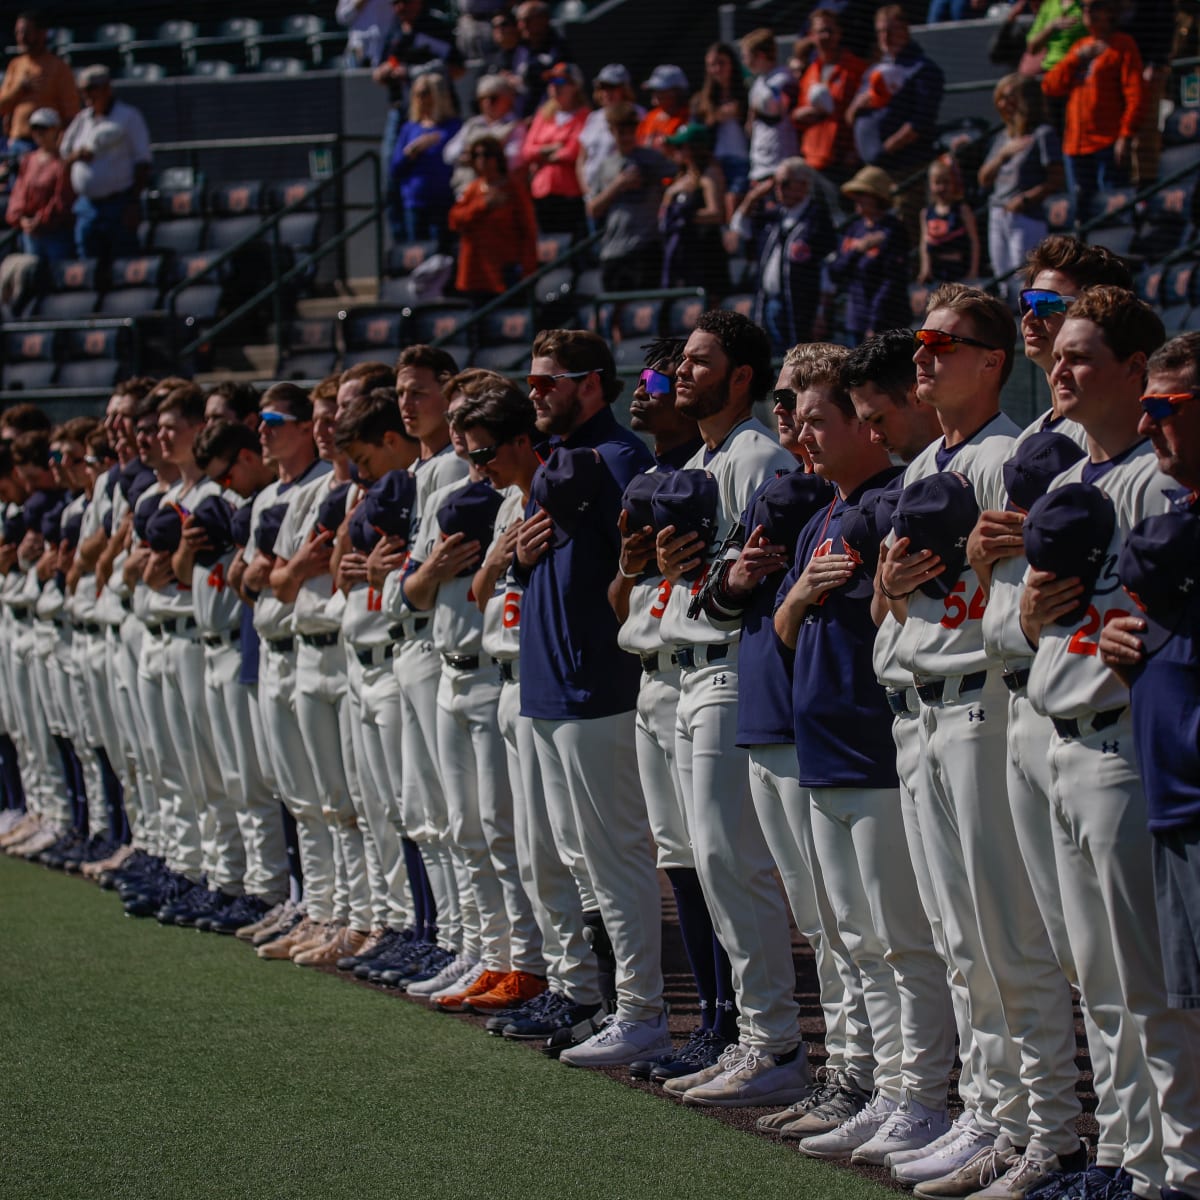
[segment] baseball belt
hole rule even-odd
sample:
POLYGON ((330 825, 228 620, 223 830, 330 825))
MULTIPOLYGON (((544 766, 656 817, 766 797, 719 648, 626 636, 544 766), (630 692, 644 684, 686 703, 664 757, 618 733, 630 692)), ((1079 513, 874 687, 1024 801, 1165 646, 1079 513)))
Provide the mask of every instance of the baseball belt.
MULTIPOLYGON (((940 703, 944 698, 948 678, 934 678, 916 681, 916 690, 921 701, 930 704, 940 703)), ((982 689, 987 683, 987 671, 979 671, 962 676, 957 695, 962 696, 982 689)))
POLYGON ((336 645, 340 637, 340 631, 334 630, 318 633, 299 633, 299 639, 306 645, 317 648, 326 648, 336 645))
POLYGON ((1082 723, 1077 719, 1051 718, 1056 734, 1065 739, 1078 739, 1086 732, 1099 732, 1116 724, 1125 712, 1125 706, 1114 709, 1098 712, 1089 720, 1085 719, 1082 723))
POLYGON ((728 657, 729 651, 729 644, 719 645, 696 645, 677 647, 671 656, 674 664, 682 668, 692 668, 721 661, 728 657))
POLYGON ((501 681, 504 682, 516 682, 519 678, 519 664, 517 659, 508 659, 506 660, 498 660, 496 663, 501 681))

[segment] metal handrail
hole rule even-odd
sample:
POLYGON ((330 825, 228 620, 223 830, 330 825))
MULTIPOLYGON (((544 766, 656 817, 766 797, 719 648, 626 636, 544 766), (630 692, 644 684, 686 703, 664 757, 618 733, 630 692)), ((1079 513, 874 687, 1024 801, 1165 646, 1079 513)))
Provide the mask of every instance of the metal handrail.
POLYGON ((381 194, 381 168, 378 153, 373 150, 365 150, 325 179, 316 181, 315 186, 302 197, 267 217, 252 231, 236 241, 195 273, 168 290, 163 300, 169 321, 169 334, 174 354, 178 357, 194 352, 203 342, 223 331, 269 295, 272 301, 278 351, 282 354, 282 332, 283 316, 280 289, 303 269, 323 256, 331 248, 338 248, 352 235, 373 222, 376 226, 376 278, 382 277, 384 235, 383 230, 383 207, 378 198, 381 194), (271 283, 257 293, 254 298, 220 320, 202 337, 194 340, 181 351, 177 346, 177 300, 182 293, 201 279, 212 274, 248 246, 261 241, 265 233, 270 233, 271 283), (364 162, 370 165, 373 176, 373 195, 377 198, 369 213, 346 230, 332 236, 281 276, 279 227, 284 217, 303 210, 318 195, 364 162))
POLYGON ((470 334, 485 316, 496 310, 510 306, 522 292, 528 292, 531 316, 536 317, 537 303, 532 290, 538 281, 553 270, 559 269, 599 242, 603 235, 603 229, 598 231, 575 243, 550 263, 543 264, 530 275, 517 282, 514 286, 472 312, 468 318, 450 334, 435 338, 432 344, 438 346, 446 344, 453 338, 458 338, 464 333, 470 334))

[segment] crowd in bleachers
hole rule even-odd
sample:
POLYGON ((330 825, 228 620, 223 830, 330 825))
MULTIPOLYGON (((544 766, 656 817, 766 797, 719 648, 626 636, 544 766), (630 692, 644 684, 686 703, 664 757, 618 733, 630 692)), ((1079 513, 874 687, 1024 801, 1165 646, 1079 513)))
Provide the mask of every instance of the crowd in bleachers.
MULTIPOLYGON (((295 193, 237 181, 144 189, 149 154, 138 147, 97 236, 77 215, 89 205, 71 187, 89 173, 72 130, 94 110, 97 88, 121 111, 120 80, 157 61, 165 70, 210 70, 228 54, 237 69, 300 53, 310 65, 367 66, 388 96, 382 151, 393 254, 381 304, 441 303, 442 313, 497 297, 590 233, 597 243, 512 303, 540 308, 542 320, 570 317, 604 325, 590 298, 609 292, 698 287, 709 300, 754 314, 768 329, 776 354, 813 335, 848 342, 919 313, 929 286, 948 281, 1009 280, 1041 237, 1092 222, 1088 235, 1144 270, 1144 296, 1157 285, 1161 260, 1188 248, 1194 230, 1195 174, 1179 172, 1200 159, 1200 130, 1190 108, 1175 106, 1160 130, 1177 5, 1057 0, 1013 6, 992 55, 1012 70, 995 87, 996 124, 954 122, 941 68, 912 36, 905 6, 879 7, 870 26, 840 2, 811 8, 797 30, 754 29, 735 44, 714 43, 700 64, 661 63, 641 81, 622 63, 608 63, 588 82, 542 0, 466 6, 456 22, 416 0, 385 4, 345 0, 335 10, 340 32, 318 17, 290 17, 273 27, 246 17, 205 27, 181 18, 156 29, 44 30, 33 15, 22 16, 0 100, 11 156, 23 157, 6 213, 27 254, 68 265, 17 278, 12 262, 0 277, 0 301, 41 291, 46 297, 7 314, 38 318, 132 314, 121 280, 145 274, 158 303, 295 193), (1134 209, 1130 200, 1158 178, 1169 186, 1134 209), (472 113, 462 97, 464 78, 475 81, 472 113), (66 62, 84 69, 77 92, 66 62)), ((279 267, 251 251, 222 276, 208 275, 171 304, 200 329, 231 303, 231 281, 260 281, 279 267)), ((297 255, 314 247, 318 220, 315 206, 287 218, 282 243, 297 255)), ((467 323, 463 342, 505 356, 490 333, 467 323)), ((1175 315, 1184 324, 1194 297, 1189 292, 1175 315)), ((368 349, 338 335, 334 349, 368 349)))

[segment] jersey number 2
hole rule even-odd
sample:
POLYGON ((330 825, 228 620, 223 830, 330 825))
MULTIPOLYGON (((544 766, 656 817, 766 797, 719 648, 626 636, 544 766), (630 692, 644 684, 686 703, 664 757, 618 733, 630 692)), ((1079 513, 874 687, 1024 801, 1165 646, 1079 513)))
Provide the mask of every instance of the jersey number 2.
POLYGON ((1120 609, 1108 609, 1102 616, 1094 606, 1089 606, 1084 616, 1083 622, 1071 637, 1068 644, 1068 653, 1094 657, 1098 652, 1098 643, 1094 638, 1109 622, 1116 618, 1130 615, 1127 611, 1120 609))

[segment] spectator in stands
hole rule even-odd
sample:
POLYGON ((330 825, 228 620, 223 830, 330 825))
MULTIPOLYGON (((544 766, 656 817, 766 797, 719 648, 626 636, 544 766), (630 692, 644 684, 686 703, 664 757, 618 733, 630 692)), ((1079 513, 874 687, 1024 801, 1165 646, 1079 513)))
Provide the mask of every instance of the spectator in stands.
POLYGON ((524 92, 522 115, 527 115, 539 109, 547 95, 550 78, 557 70, 557 64, 573 62, 573 56, 567 42, 551 24, 549 5, 540 0, 526 0, 515 9, 521 41, 514 59, 514 68, 520 76, 524 92))
POLYGON ((927 174, 928 204, 921 212, 918 282, 957 282, 978 277, 979 272, 980 248, 977 225, 973 211, 965 201, 961 173, 952 156, 942 155, 932 163, 927 174))
POLYGON ((458 14, 455 30, 458 48, 466 59, 481 59, 490 43, 490 22, 498 15, 510 8, 511 0, 456 0, 455 9, 458 14))
POLYGON ((472 166, 471 151, 478 139, 485 136, 496 138, 505 150, 508 167, 513 168, 520 166, 521 149, 527 125, 517 117, 513 88, 506 77, 499 75, 484 75, 477 81, 476 96, 481 112, 468 119, 444 147, 444 160, 453 167, 452 186, 455 195, 460 196, 467 185, 475 176, 472 166))
POLYGON ((75 198, 70 184, 68 168, 57 152, 63 126, 57 112, 49 107, 36 110, 29 118, 29 126, 37 148, 22 159, 17 179, 9 197, 6 218, 9 225, 21 230, 22 252, 50 260, 70 258, 74 253, 73 222, 72 210, 75 198))
MULTIPOLYGON (((608 121, 608 111, 613 105, 634 102, 635 98, 631 76, 627 68, 621 64, 608 64, 594 77, 593 96, 596 106, 589 114, 580 136, 580 150, 577 162, 577 168, 585 195, 596 191, 597 172, 604 159, 615 153, 616 148, 608 121)), ((638 106, 639 121, 645 112, 638 106)))
POLYGON ((718 42, 709 47, 704 57, 705 81, 691 100, 691 120, 708 126, 712 134, 713 156, 724 173, 728 196, 735 204, 746 192, 749 176, 749 143, 745 128, 748 115, 748 104, 745 84, 736 50, 727 43, 718 42))
POLYGON ((505 146, 498 138, 486 135, 474 140, 468 152, 476 174, 449 212, 449 228, 460 236, 456 286, 460 293, 481 301, 502 293, 536 269, 538 232, 531 200, 522 182, 510 176, 505 146))
POLYGON ((80 108, 79 96, 70 67, 59 57, 47 49, 46 31, 37 13, 25 12, 17 16, 14 32, 17 54, 9 61, 0 90, 0 116, 8 143, 8 153, 13 156, 33 150, 36 144, 30 129, 30 117, 36 111, 47 107, 56 110, 64 125, 73 120, 80 108))
POLYGON ((138 247, 136 232, 141 213, 139 198, 149 180, 151 161, 149 134, 141 111, 114 96, 108 67, 96 65, 79 71, 78 84, 86 104, 66 129, 59 151, 70 172, 71 185, 75 193, 75 243, 79 257, 107 257, 136 254, 138 247))
POLYGON ((1082 0, 1042 0, 1026 37, 1026 48, 1028 53, 1042 56, 1041 69, 1047 71, 1057 65, 1075 42, 1087 34, 1083 21, 1082 0))
POLYGON ((1143 63, 1143 95, 1140 121, 1134 135, 1133 156, 1133 175, 1138 188, 1144 188, 1157 179, 1161 146, 1160 110, 1171 72, 1170 65, 1176 33, 1176 18, 1179 5, 1172 0, 1138 0, 1132 11, 1126 7, 1121 10, 1121 28, 1131 36, 1137 44, 1143 63))
MULTIPOLYGON (((992 143, 988 157, 977 172, 980 189, 991 193, 988 198, 988 243, 992 272, 1003 277, 1023 266, 1029 253, 1047 234, 1044 200, 1063 186, 1061 141, 1053 127, 1045 119, 1041 87, 1035 79, 1015 73, 1005 77, 996 85, 993 102, 1005 128, 992 143)), ((1021 283, 1015 275, 1009 283, 1014 302, 1021 283)))
POLYGON ((347 67, 378 67, 382 59, 385 40, 393 24, 393 8, 391 0, 338 0, 335 11, 335 18, 338 23, 349 30, 345 54, 347 67))
POLYGON ((661 267, 661 244, 658 222, 664 178, 671 174, 671 166, 659 151, 637 143, 637 111, 631 103, 614 105, 608 117, 618 153, 605 160, 598 175, 599 190, 588 197, 587 210, 589 216, 604 228, 599 254, 604 290, 609 291, 633 290, 657 286, 661 267))
POLYGON ((401 128, 397 136, 391 167, 393 189, 402 206, 403 221, 392 225, 393 238, 411 241, 443 236, 447 215, 454 198, 451 186, 451 168, 444 155, 445 145, 462 125, 455 113, 446 81, 440 74, 428 73, 418 77, 411 90, 409 120, 401 128))
MULTIPOLYGON (((879 8, 874 18, 879 58, 865 73, 859 89, 846 112, 846 122, 853 130, 856 149, 861 160, 886 172, 896 182, 902 182, 933 157, 932 144, 944 86, 944 74, 911 37, 908 22, 900 5, 892 4, 879 8)), ((904 193, 913 212, 917 206, 910 197, 921 195, 919 187, 904 193)))
POLYGON ((484 75, 500 75, 508 80, 518 100, 517 107, 520 116, 528 115, 522 78, 517 69, 517 59, 520 46, 520 36, 516 16, 509 10, 493 16, 491 23, 491 44, 482 56, 484 75))
POLYGON ((822 261, 837 246, 831 218, 811 168, 798 156, 780 163, 772 178, 753 184, 732 218, 731 227, 745 243, 757 250, 759 284, 755 299, 755 321, 767 330, 774 353, 781 354, 798 343, 810 340, 820 300, 822 261))
POLYGON ((790 118, 797 99, 796 80, 788 68, 778 63, 775 34, 769 28, 759 28, 744 36, 739 44, 745 69, 754 77, 748 92, 750 132, 750 163, 749 178, 752 183, 773 176, 775 169, 783 159, 794 156, 798 150, 796 129, 790 118))
POLYGON ((681 170, 664 192, 659 218, 663 241, 663 261, 661 284, 664 288, 702 286, 711 298, 722 296, 729 290, 728 258, 721 237, 721 230, 726 218, 726 189, 722 169, 714 160, 709 126, 693 122, 667 139, 667 146, 678 159, 681 170))
MULTIPOLYGON (((385 165, 392 162, 396 137, 408 111, 410 86, 417 77, 431 71, 441 72, 454 79, 463 72, 463 60, 456 46, 452 29, 443 19, 426 12, 424 0, 392 0, 394 19, 386 38, 380 64, 373 73, 374 80, 388 89, 389 109, 382 141, 381 160, 385 165)), ((394 226, 398 219, 394 197, 389 206, 389 219, 394 226)))
MULTIPOLYGON (((893 185, 888 175, 877 167, 865 166, 840 190, 853 201, 857 216, 843 234, 836 257, 828 266, 830 280, 845 292, 847 301, 843 325, 852 346, 884 330, 907 325, 909 317, 906 289, 909 240, 902 221, 892 210, 893 185)), ((823 322, 818 322, 813 335, 820 337, 823 322)))
POLYGON ((585 220, 583 193, 576 168, 580 136, 589 112, 583 93, 583 79, 579 68, 573 64, 560 62, 554 66, 549 79, 549 98, 534 117, 522 147, 522 161, 531 171, 530 188, 540 229, 544 232, 576 233, 584 228, 585 220))
POLYGON ((809 15, 809 32, 814 54, 799 78, 797 107, 793 110, 792 119, 800 131, 800 154, 813 169, 838 182, 848 177, 856 160, 852 136, 845 120, 846 110, 858 90, 866 64, 842 45, 841 27, 836 14, 821 6, 809 15))
POLYGON ((637 138, 639 144, 661 151, 667 137, 679 130, 687 122, 689 85, 686 75, 677 65, 663 64, 656 67, 642 86, 650 92, 653 106, 638 125, 637 138))
POLYGON ((1144 90, 1142 58, 1132 37, 1116 31, 1115 0, 1083 0, 1083 16, 1088 35, 1073 46, 1064 58, 1043 77, 1042 86, 1046 96, 1066 98, 1067 105, 1063 141, 1067 187, 1073 198, 1076 222, 1085 222, 1091 214, 1093 198, 1100 192, 1128 184, 1133 140, 1140 118, 1144 90))

